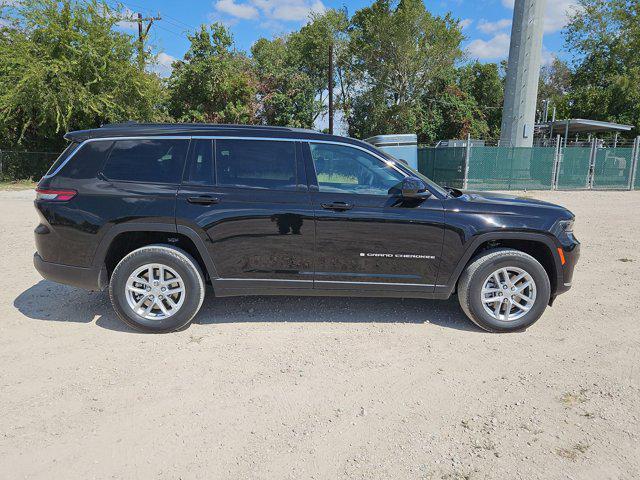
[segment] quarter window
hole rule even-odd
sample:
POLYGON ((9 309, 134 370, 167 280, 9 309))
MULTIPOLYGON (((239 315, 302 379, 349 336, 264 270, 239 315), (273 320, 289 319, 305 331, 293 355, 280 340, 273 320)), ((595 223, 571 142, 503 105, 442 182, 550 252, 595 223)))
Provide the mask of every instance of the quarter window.
POLYGON ((404 175, 395 169, 389 164, 361 150, 346 146, 329 144, 311 143, 310 147, 312 157, 315 167, 319 189, 322 192, 350 193, 374 195, 387 195, 399 192, 404 175))
POLYGON ((116 180, 155 183, 179 183, 185 156, 188 144, 188 140, 147 139, 149 140, 120 140, 115 142, 102 173, 110 180, 116 180))
POLYGON ((51 176, 69 157, 69 156, 73 154, 80 144, 75 142, 71 142, 65 149, 56 160, 52 165, 45 175, 45 177, 51 176))
POLYGON ((61 170, 59 176, 74 179, 82 179, 95 178, 97 173, 100 169, 113 143, 112 141, 97 141, 87 142, 76 150, 73 156, 65 166, 61 170))
POLYGON ((216 140, 216 176, 218 185, 265 189, 296 190, 296 168, 295 143, 286 141, 254 140, 226 140, 216 140))

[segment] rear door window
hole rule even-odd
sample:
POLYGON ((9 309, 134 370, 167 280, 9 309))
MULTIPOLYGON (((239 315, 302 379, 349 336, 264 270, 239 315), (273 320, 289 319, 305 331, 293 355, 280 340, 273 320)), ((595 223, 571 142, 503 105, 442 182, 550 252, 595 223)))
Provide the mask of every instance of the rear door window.
POLYGON ((267 140, 222 140, 216 140, 216 173, 217 185, 262 189, 297 190, 295 142, 267 140))
POLYGON ((192 139, 189 157, 189 162, 185 174, 184 183, 188 184, 209 186, 214 185, 213 148, 213 141, 209 139, 192 139))
POLYGON ((149 139, 145 140, 116 140, 102 172, 108 180, 115 180, 148 183, 180 183, 180 179, 188 146, 188 140, 149 139))

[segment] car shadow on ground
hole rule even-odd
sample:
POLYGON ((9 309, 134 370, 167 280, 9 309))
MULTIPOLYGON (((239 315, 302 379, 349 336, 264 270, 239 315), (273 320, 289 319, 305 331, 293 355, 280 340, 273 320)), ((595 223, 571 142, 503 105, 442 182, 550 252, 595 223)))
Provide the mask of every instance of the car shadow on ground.
MULTIPOLYGON (((414 299, 268 296, 215 298, 212 290, 208 289, 207 296, 201 310, 194 321, 200 325, 248 322, 359 323, 407 323, 422 324, 429 323, 448 328, 468 331, 481 332, 462 312, 455 297, 445 301, 414 299)), ((42 280, 17 296, 13 303, 21 313, 31 319, 60 322, 89 323, 95 321, 96 325, 106 329, 125 332, 136 332, 119 320, 112 308, 107 292, 90 292, 42 280)))

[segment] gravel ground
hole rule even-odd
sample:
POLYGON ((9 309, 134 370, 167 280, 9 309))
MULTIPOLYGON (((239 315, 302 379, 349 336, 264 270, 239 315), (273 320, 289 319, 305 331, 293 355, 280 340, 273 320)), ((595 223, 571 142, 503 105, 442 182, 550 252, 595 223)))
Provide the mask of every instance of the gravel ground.
POLYGON ((196 324, 180 333, 150 336, 133 332, 117 320, 104 293, 91 293, 43 281, 32 267, 34 212, 31 192, 1 192, 0 375, 0 478, 319 479, 631 479, 640 477, 640 315, 636 303, 640 281, 640 192, 545 192, 527 194, 565 205, 577 214, 576 235, 582 242, 582 254, 571 289, 527 332, 504 335, 487 334, 474 327, 459 310, 456 299, 444 302, 418 300, 261 297, 206 300, 196 324))

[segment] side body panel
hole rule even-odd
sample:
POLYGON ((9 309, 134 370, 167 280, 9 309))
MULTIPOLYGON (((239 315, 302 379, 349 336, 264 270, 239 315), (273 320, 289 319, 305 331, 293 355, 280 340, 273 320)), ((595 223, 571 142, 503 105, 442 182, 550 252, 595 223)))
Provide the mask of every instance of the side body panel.
POLYGON ((101 176, 100 171, 112 142, 104 140, 84 144, 78 153, 89 147, 105 147, 92 151, 91 158, 74 158, 55 176, 41 179, 38 188, 51 189, 74 189, 78 193, 70 202, 58 202, 36 201, 35 206, 40 218, 40 224, 36 229, 36 245, 38 253, 44 261, 59 264, 83 267, 98 266, 104 260, 102 246, 114 237, 114 228, 118 226, 118 231, 135 230, 139 224, 153 224, 156 231, 176 231, 175 220, 175 207, 178 184, 111 181, 101 176), (84 162, 85 172, 75 173, 69 171, 77 166, 76 160, 84 162))
POLYGON ((417 292, 421 294, 432 292, 435 285, 442 248, 444 215, 441 200, 433 196, 422 202, 404 199, 396 195, 373 195, 352 193, 319 191, 315 168, 309 146, 305 144, 305 160, 314 211, 316 228, 315 279, 314 288, 320 290, 334 289, 341 290, 417 292), (345 204, 350 207, 345 210, 326 208, 334 204, 345 204))
POLYGON ((550 231, 558 217, 559 209, 528 205, 522 201, 514 202, 505 200, 503 206, 498 202, 474 201, 473 195, 464 195, 458 198, 449 198, 444 201, 445 217, 444 245, 436 293, 448 296, 454 291, 458 278, 478 247, 487 242, 503 240, 523 240, 545 244, 553 257, 558 280, 561 285, 563 269, 557 249, 561 245, 558 240, 550 231))
MULTIPOLYGON (((215 266, 216 278, 212 278, 216 294, 223 295, 227 289, 249 289, 251 294, 262 288, 272 288, 274 284, 282 288, 311 289, 313 285, 313 258, 315 234, 309 194, 304 176, 298 173, 298 190, 274 190, 225 186, 183 184, 178 194, 176 220, 178 229, 188 228, 197 233, 206 246, 207 252, 215 266), (212 199, 210 203, 203 203, 207 198, 212 199)), ((296 151, 299 157, 299 146, 296 142, 296 151)))

